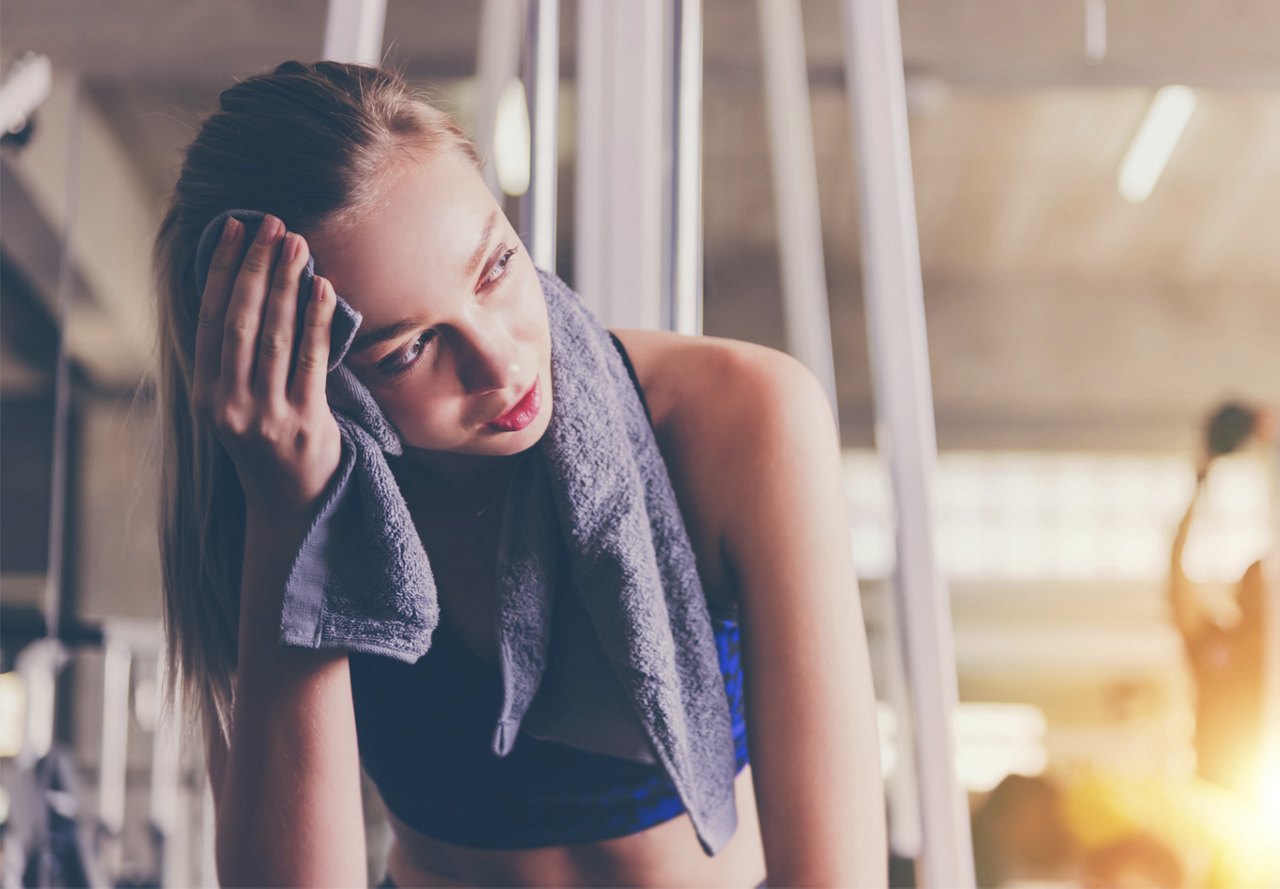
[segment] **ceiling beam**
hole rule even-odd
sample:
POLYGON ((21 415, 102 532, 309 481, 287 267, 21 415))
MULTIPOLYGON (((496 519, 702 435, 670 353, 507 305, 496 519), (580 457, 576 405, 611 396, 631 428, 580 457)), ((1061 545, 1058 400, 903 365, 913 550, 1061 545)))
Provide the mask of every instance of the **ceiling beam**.
MULTIPOLYGON (((32 256, 17 241, 20 231, 46 231, 55 239, 42 251, 48 260, 51 249, 59 251, 73 204, 75 217, 70 228, 70 288, 66 302, 65 330, 68 353, 98 384, 127 385, 140 379, 149 368, 154 339, 151 306, 150 246, 159 217, 146 188, 126 149, 87 93, 76 90, 70 73, 55 68, 53 92, 38 113, 36 135, 20 154, 5 157, 6 218, 12 208, 24 209, 30 214, 26 220, 7 218, 0 235, 6 256, 32 256), (74 170, 70 166, 68 148, 73 132, 78 141, 74 170), (72 127, 72 113, 79 114, 76 128, 72 127)), ((56 319, 57 274, 50 280, 48 262, 30 278, 56 319)))

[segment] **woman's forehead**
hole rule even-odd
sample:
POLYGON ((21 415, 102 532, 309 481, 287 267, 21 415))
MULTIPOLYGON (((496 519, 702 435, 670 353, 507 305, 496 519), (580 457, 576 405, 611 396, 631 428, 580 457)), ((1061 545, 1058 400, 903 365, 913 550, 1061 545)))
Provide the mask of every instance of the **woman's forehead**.
POLYGON ((435 294, 442 297, 473 285, 486 245, 508 226, 474 166, 455 152, 439 152, 419 162, 408 163, 385 183, 383 195, 361 219, 332 232, 321 231, 309 238, 319 273, 331 279, 336 291, 366 316, 397 314, 396 303, 419 303, 435 294))

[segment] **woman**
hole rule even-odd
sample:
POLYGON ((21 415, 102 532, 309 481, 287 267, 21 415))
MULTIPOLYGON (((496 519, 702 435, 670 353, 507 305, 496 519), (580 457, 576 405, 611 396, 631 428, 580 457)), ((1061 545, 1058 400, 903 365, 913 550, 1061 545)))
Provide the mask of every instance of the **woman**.
MULTIPOLYGON (((339 462, 340 432, 325 399, 325 373, 336 292, 363 315, 360 349, 345 359, 407 444, 395 472, 436 576, 442 622, 479 670, 494 660, 496 508, 517 458, 544 435, 554 408, 547 315, 535 267, 483 184, 475 151, 444 114, 415 98, 397 76, 361 65, 288 63, 230 88, 189 149, 155 246, 160 289, 162 418, 165 440, 162 549, 171 669, 205 732, 217 817, 217 863, 224 884, 357 884, 366 880, 359 763, 406 799, 379 740, 402 727, 369 728, 370 659, 279 645, 281 587, 304 530, 339 462), (188 275, 201 228, 221 212, 239 206, 271 213, 247 246, 242 225, 229 224, 202 294, 192 295, 188 275), (312 251, 322 272, 294 343, 298 278, 312 251)), ((621 329, 614 334, 634 370, 691 539, 710 609, 740 620, 749 764, 735 778, 738 831, 714 857, 703 854, 686 815, 641 818, 602 840, 504 848, 503 837, 452 843, 417 829, 393 809, 394 841, 387 868, 396 885, 759 885, 868 885, 884 883, 884 840, 874 704, 843 503, 837 435, 822 389, 799 363, 770 349, 720 339, 621 329)), ((555 817, 604 817, 587 806, 555 817)), ((431 720, 404 701, 405 720, 431 720)))

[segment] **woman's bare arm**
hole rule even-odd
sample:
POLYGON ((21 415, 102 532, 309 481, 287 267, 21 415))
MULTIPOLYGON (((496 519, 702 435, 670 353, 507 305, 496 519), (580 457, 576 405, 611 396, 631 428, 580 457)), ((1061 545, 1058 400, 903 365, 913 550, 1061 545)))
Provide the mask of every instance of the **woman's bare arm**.
POLYGON ((347 655, 283 647, 279 641, 280 601, 290 557, 301 533, 257 524, 251 518, 245 548, 236 691, 230 749, 211 738, 210 769, 217 815, 216 847, 219 878, 223 886, 315 885, 356 886, 368 882, 356 734, 347 655))
POLYGON ((216 850, 220 881, 227 885, 361 885, 366 881, 359 769, 347 656, 291 649, 280 645, 281 603, 290 563, 308 520, 339 463, 340 434, 324 395, 329 339, 336 297, 329 282, 317 278, 293 359, 300 275, 308 255, 305 241, 268 215, 248 245, 244 223, 227 221, 202 293, 195 349, 192 402, 197 412, 209 422, 235 466, 246 502, 246 535, 240 593, 236 687, 229 747, 210 739, 210 766, 217 813, 216 850))
POLYGON ((825 395, 811 374, 792 359, 775 352, 745 373, 747 393, 742 415, 757 420, 734 468, 740 500, 726 527, 725 545, 741 598, 749 732, 770 883, 813 886, 877 886, 887 882, 883 796, 875 706, 864 628, 850 548, 837 434, 825 395))
POLYGON ((709 396, 693 399, 703 449, 703 471, 715 473, 714 495, 723 518, 725 559, 735 578, 741 609, 748 732, 770 885, 837 886, 884 886, 887 880, 884 806, 875 705, 865 633, 849 541, 838 437, 826 396, 814 376, 795 360, 771 349, 720 340, 705 355, 711 365, 693 376, 710 382, 709 396))

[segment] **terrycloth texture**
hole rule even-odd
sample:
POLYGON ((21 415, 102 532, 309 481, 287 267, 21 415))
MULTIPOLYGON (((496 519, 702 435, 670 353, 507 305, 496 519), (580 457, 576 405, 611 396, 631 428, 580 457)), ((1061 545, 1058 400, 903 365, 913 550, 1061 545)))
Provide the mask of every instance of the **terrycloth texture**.
MULTIPOLYGON (((506 755, 520 732, 595 752, 661 764, 673 780, 707 855, 715 855, 737 828, 733 789, 735 755, 729 711, 705 597, 669 476, 642 404, 608 335, 578 296, 555 276, 539 270, 550 328, 552 417, 546 433, 519 463, 502 516, 497 569, 499 644, 504 693, 493 742, 497 755, 506 755), (574 595, 556 593, 567 573, 574 595)), ((380 654, 412 663, 427 651, 440 614, 430 563, 384 455, 401 456, 401 440, 363 384, 341 362, 361 318, 339 297, 338 313, 353 326, 349 334, 336 323, 327 394, 343 437, 341 464, 293 565, 285 590, 280 641, 289 645, 380 654)), ((227 213, 209 222, 197 251, 195 292, 202 292, 209 261, 227 213)), ((252 233, 262 215, 252 211, 232 211, 252 233)))

